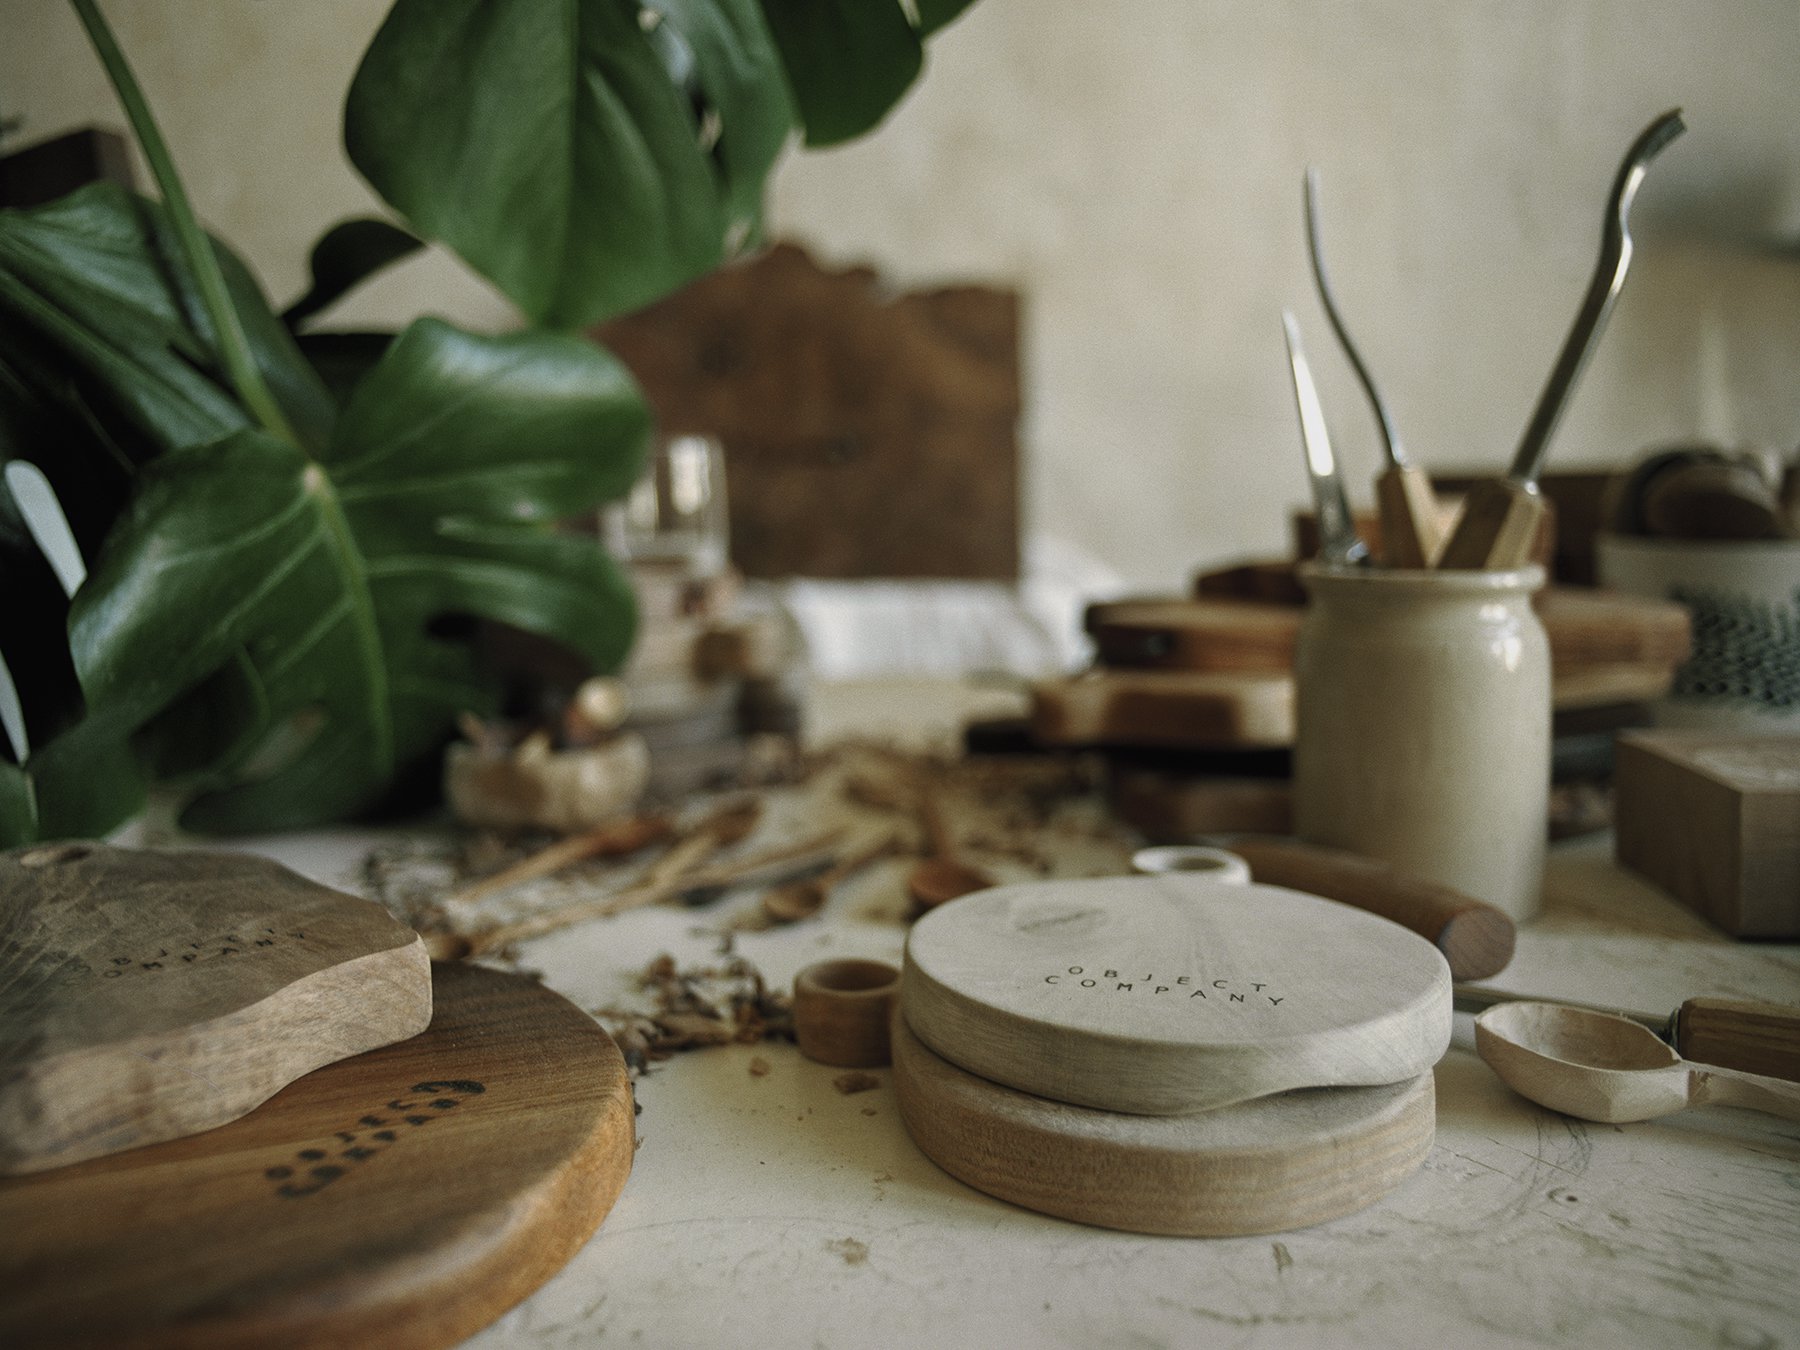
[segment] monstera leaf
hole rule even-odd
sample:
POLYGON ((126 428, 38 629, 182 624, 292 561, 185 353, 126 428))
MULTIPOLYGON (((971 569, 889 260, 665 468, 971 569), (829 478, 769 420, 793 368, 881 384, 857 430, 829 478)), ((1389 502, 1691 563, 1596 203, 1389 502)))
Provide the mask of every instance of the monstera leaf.
POLYGON ((249 730, 220 752, 184 820, 198 829, 234 830, 294 826, 341 818, 375 804, 400 772, 434 749, 453 714, 485 700, 466 645, 433 634, 440 619, 472 613, 557 637, 605 669, 621 660, 633 633, 629 585, 593 542, 550 531, 549 522, 584 511, 624 489, 639 471, 648 418, 628 376, 605 352, 575 338, 538 332, 482 338, 424 319, 405 331, 349 403, 320 457, 254 429, 167 453, 143 471, 137 495, 72 607, 69 643, 88 706, 87 717, 29 761, 44 833, 92 832, 83 799, 85 767, 103 747, 127 742, 160 717, 204 714, 189 701, 195 689, 224 689, 249 730))
POLYGON ((445 242, 541 324, 578 327, 638 307, 708 271, 758 231, 764 179, 796 127, 816 146, 846 140, 874 127, 911 84, 921 69, 923 36, 957 16, 969 0, 938 0, 911 8, 896 0, 470 0, 398 0, 364 58, 346 103, 346 144, 353 161, 381 195, 426 236, 445 242))

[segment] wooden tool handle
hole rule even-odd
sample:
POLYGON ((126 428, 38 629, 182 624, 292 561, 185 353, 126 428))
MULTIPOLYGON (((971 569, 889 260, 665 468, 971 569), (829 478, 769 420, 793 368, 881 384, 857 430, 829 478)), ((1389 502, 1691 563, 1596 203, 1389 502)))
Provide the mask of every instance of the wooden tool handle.
POLYGON ((1800 1007, 1695 997, 1683 1003, 1676 1015, 1673 1045, 1684 1058, 1762 1076, 1800 1082, 1800 1007))
POLYGON ((1800 1083, 1728 1070, 1696 1067, 1690 1073, 1690 1105, 1729 1105, 1766 1112, 1790 1120, 1800 1120, 1800 1083))
POLYGON ((1394 466, 1382 472, 1376 483, 1383 560, 1390 567, 1420 569, 1434 566, 1443 544, 1443 533, 1438 516, 1437 502, 1428 477, 1423 470, 1415 466, 1394 466))
POLYGON ((1463 512, 1439 560, 1440 568, 1458 570, 1508 570, 1522 566, 1528 561, 1545 509, 1545 501, 1535 487, 1510 480, 1484 480, 1473 485, 1466 496, 1463 512))
POLYGON ((1344 850, 1285 841, 1232 840, 1228 846, 1249 864, 1254 880, 1320 895, 1385 917, 1429 939, 1444 954, 1457 981, 1485 978, 1503 970, 1513 955, 1516 934, 1512 919, 1499 909, 1453 889, 1409 875, 1385 863, 1344 850))

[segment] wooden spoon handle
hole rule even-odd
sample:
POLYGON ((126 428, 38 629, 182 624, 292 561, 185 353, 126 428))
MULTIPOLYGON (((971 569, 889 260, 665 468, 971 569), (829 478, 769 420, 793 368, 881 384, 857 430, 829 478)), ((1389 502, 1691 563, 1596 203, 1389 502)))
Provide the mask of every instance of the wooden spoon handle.
POLYGON ((1800 1120, 1800 1083, 1721 1069, 1693 1066, 1690 1075, 1690 1105, 1713 1104, 1735 1106, 1758 1110, 1790 1120, 1800 1120))
POLYGON ((1349 851, 1297 842, 1232 839, 1225 845, 1249 863, 1254 880, 1323 896, 1388 918, 1432 941, 1444 953, 1456 981, 1486 978, 1501 971, 1512 958, 1516 935, 1512 919, 1499 909, 1453 889, 1409 875, 1388 864, 1349 851))
POLYGON ((1800 1007, 1713 998, 1692 998, 1682 1004, 1676 1015, 1673 1042, 1677 1051, 1686 1059, 1752 1074, 1800 1083, 1800 1007))

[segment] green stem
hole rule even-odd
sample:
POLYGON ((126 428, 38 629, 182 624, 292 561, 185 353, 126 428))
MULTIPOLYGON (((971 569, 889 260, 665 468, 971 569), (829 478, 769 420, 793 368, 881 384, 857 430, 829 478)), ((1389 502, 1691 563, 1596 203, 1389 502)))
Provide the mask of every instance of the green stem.
POLYGON ((70 1, 107 73, 158 184, 181 251, 213 326, 226 372, 240 399, 264 428, 298 447, 302 443, 273 395, 254 360, 239 317, 231 301, 216 256, 199 224, 147 102, 95 0, 70 1))

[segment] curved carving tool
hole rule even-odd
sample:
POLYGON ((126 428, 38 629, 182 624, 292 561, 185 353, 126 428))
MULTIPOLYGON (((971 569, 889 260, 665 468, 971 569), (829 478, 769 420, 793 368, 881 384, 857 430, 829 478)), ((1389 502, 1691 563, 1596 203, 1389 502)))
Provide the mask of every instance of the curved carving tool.
POLYGON ((1651 160, 1686 129, 1678 108, 1656 118, 1636 139, 1621 164, 1613 185, 1604 222, 1601 252, 1589 289, 1518 447, 1507 477, 1477 484, 1469 494, 1462 517, 1440 560, 1441 567, 1463 569, 1519 567, 1526 559, 1545 509, 1536 484, 1550 439, 1575 384, 1589 359, 1626 277, 1633 251, 1628 228, 1629 211, 1651 160))
POLYGON ((1309 166, 1304 175, 1305 218, 1309 255, 1317 289, 1328 319, 1367 396, 1381 433, 1387 465, 1376 481, 1383 561, 1395 567, 1428 568, 1434 563, 1443 541, 1435 497, 1424 469, 1407 461, 1391 416, 1344 323, 1332 292, 1323 256, 1318 219, 1318 174, 1309 166))
POLYGON ((1335 464, 1322 407, 1301 346, 1297 323, 1291 311, 1283 310, 1283 319, 1308 473, 1314 497, 1320 536, 1319 560, 1332 565, 1367 565, 1368 549, 1357 534, 1342 482, 1335 464))

